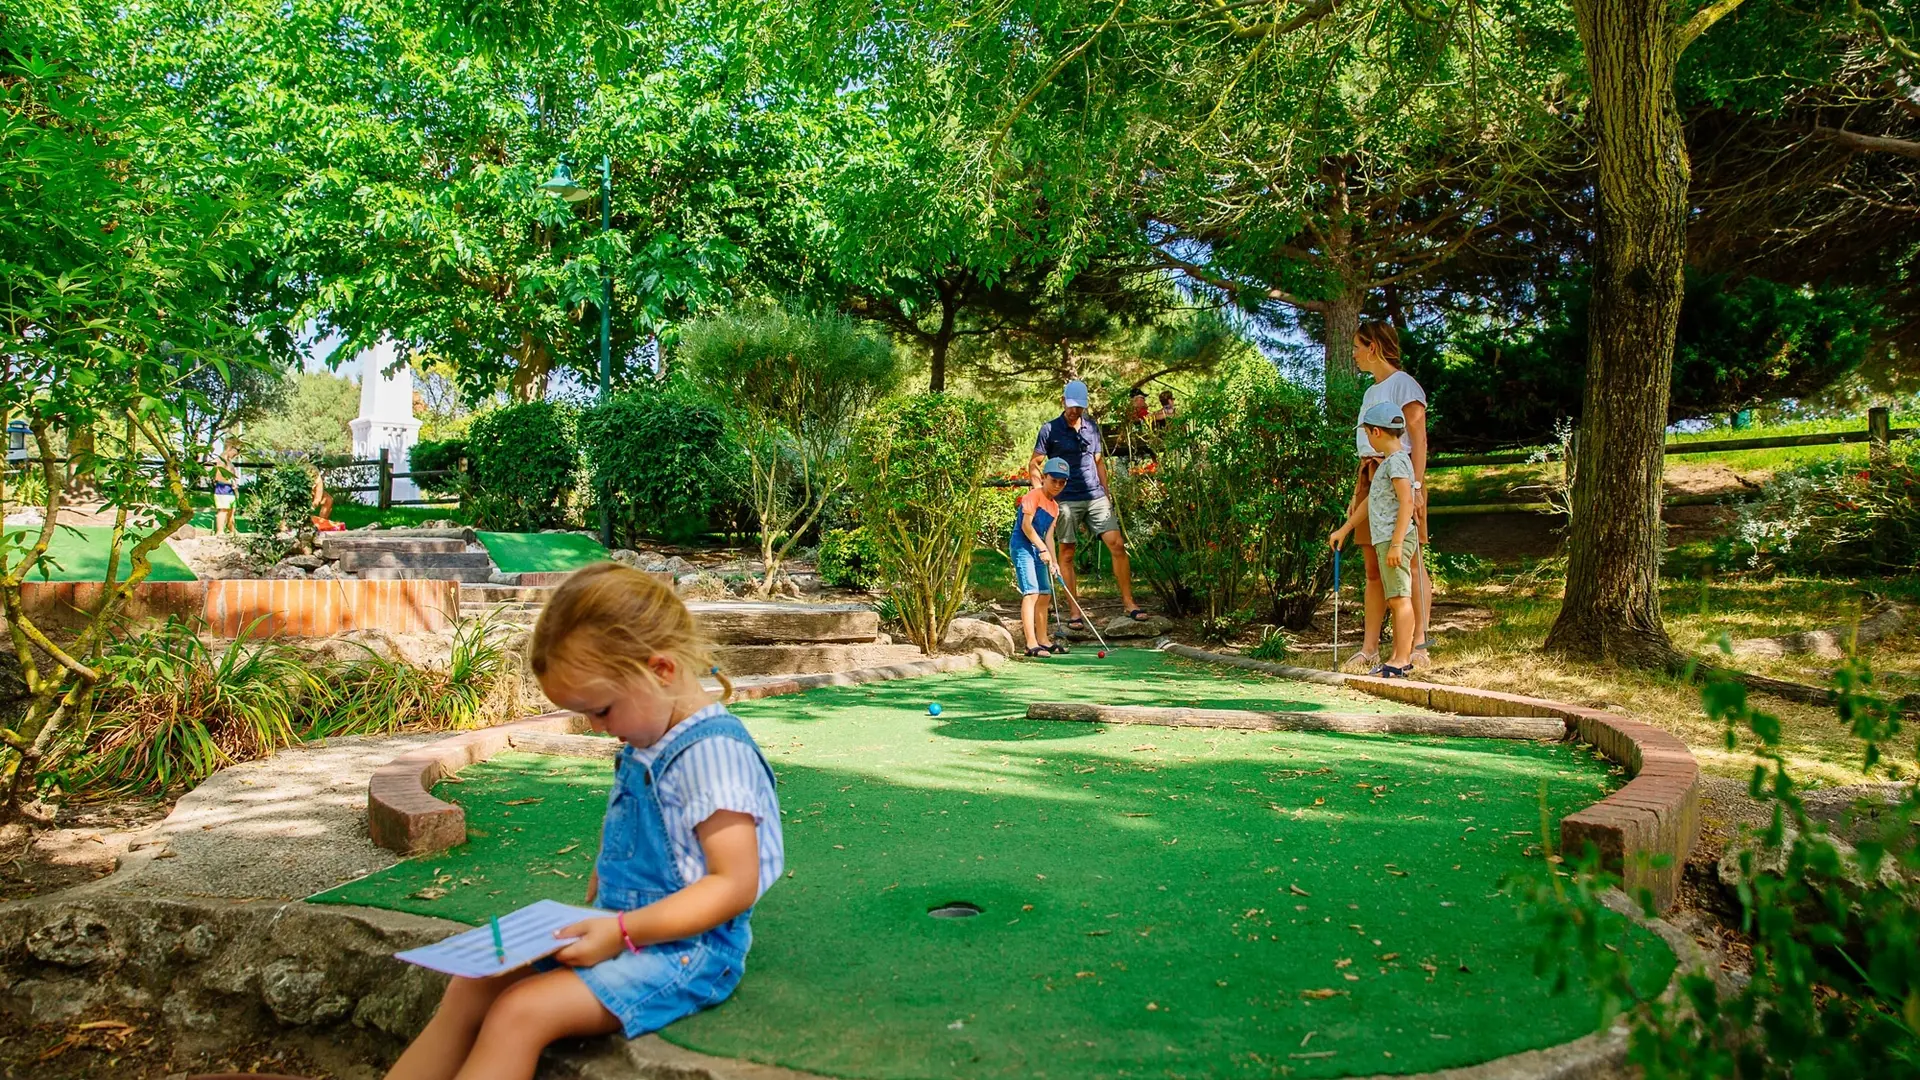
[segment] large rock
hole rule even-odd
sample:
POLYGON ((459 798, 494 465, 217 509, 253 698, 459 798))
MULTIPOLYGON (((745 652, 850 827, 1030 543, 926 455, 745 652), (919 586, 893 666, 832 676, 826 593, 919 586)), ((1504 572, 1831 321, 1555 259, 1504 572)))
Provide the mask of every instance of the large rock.
POLYGON ((694 572, 681 575, 675 581, 676 592, 685 600, 713 601, 727 599, 730 595, 726 580, 717 574, 708 572, 694 572))
MULTIPOLYGON (((1765 844, 1763 833, 1749 833, 1732 839, 1717 865, 1717 875, 1722 886, 1730 890, 1737 889, 1748 878, 1741 861, 1745 853, 1752 852, 1752 871, 1755 876, 1766 875, 1783 876, 1787 873, 1788 855, 1799 835, 1793 827, 1785 827, 1781 846, 1776 847, 1765 844)), ((1828 835, 1827 840, 1839 858, 1842 879, 1847 888, 1857 893, 1867 891, 1869 884, 1857 850, 1850 843, 1828 835)), ((1878 884, 1888 888, 1900 888, 1903 881, 1893 859, 1883 859, 1878 868, 1878 884)))
POLYGON ((417 668, 445 668, 450 663, 453 641, 452 634, 418 633, 392 633, 376 628, 364 628, 309 642, 305 646, 310 655, 320 660, 338 663, 364 662, 370 654, 386 661, 399 661, 417 668))
POLYGON ((1137 620, 1121 615, 1112 619, 1101 627, 1101 635, 1108 639, 1130 639, 1155 638, 1169 633, 1174 627, 1172 621, 1162 616, 1151 615, 1144 621, 1137 620))
POLYGON ((984 649, 1011 657, 1015 651, 1015 642, 1009 631, 1001 626, 978 619, 966 618, 956 618, 950 624, 941 644, 941 651, 949 653, 964 653, 984 649))
POLYGON ((275 565, 263 576, 267 579, 274 580, 305 580, 309 578, 308 571, 289 561, 284 561, 275 565))

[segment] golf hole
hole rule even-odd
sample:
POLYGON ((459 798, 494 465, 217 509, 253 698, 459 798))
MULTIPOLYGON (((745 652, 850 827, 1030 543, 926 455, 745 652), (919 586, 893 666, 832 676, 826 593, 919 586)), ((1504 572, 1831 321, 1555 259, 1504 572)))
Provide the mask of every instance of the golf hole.
POLYGON ((968 918, 980 915, 983 909, 971 903, 962 901, 955 901, 932 908, 928 913, 931 917, 939 919, 953 919, 968 918))

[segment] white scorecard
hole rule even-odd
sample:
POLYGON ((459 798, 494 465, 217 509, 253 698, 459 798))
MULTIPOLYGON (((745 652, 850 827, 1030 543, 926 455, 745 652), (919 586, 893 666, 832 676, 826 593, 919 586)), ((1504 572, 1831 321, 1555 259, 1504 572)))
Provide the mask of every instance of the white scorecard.
POLYGON ((555 938, 555 931, 585 919, 613 916, 611 911, 567 905, 551 900, 543 900, 498 918, 505 956, 504 962, 497 955, 491 925, 482 925, 431 945, 396 953, 397 959, 454 976, 478 978, 501 974, 557 952, 576 938, 555 938))

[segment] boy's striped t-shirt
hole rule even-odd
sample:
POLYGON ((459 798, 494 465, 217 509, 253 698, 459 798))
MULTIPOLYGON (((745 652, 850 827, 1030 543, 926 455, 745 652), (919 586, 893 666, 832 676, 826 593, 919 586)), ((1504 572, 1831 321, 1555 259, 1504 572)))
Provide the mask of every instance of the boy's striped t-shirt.
MULTIPOLYGON (((784 871, 784 846, 778 802, 756 749, 732 737, 716 737, 701 740, 684 751, 659 780, 657 792, 669 840, 682 878, 689 885, 706 874, 705 859, 695 829, 717 811, 728 810, 752 816, 756 825, 759 894, 764 895, 784 871)), ((729 713, 725 706, 716 702, 687 717, 652 747, 625 749, 640 764, 649 766, 665 751, 707 719, 729 713)))

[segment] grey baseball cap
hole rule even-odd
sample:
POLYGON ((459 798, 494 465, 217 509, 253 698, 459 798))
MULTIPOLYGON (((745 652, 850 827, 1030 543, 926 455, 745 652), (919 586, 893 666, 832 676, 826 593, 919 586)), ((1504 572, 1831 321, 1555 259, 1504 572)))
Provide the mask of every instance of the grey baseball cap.
POLYGON ((1405 420, 1400 409, 1390 403, 1380 402, 1368 408, 1361 418, 1362 425, 1397 431, 1404 430, 1405 420))

